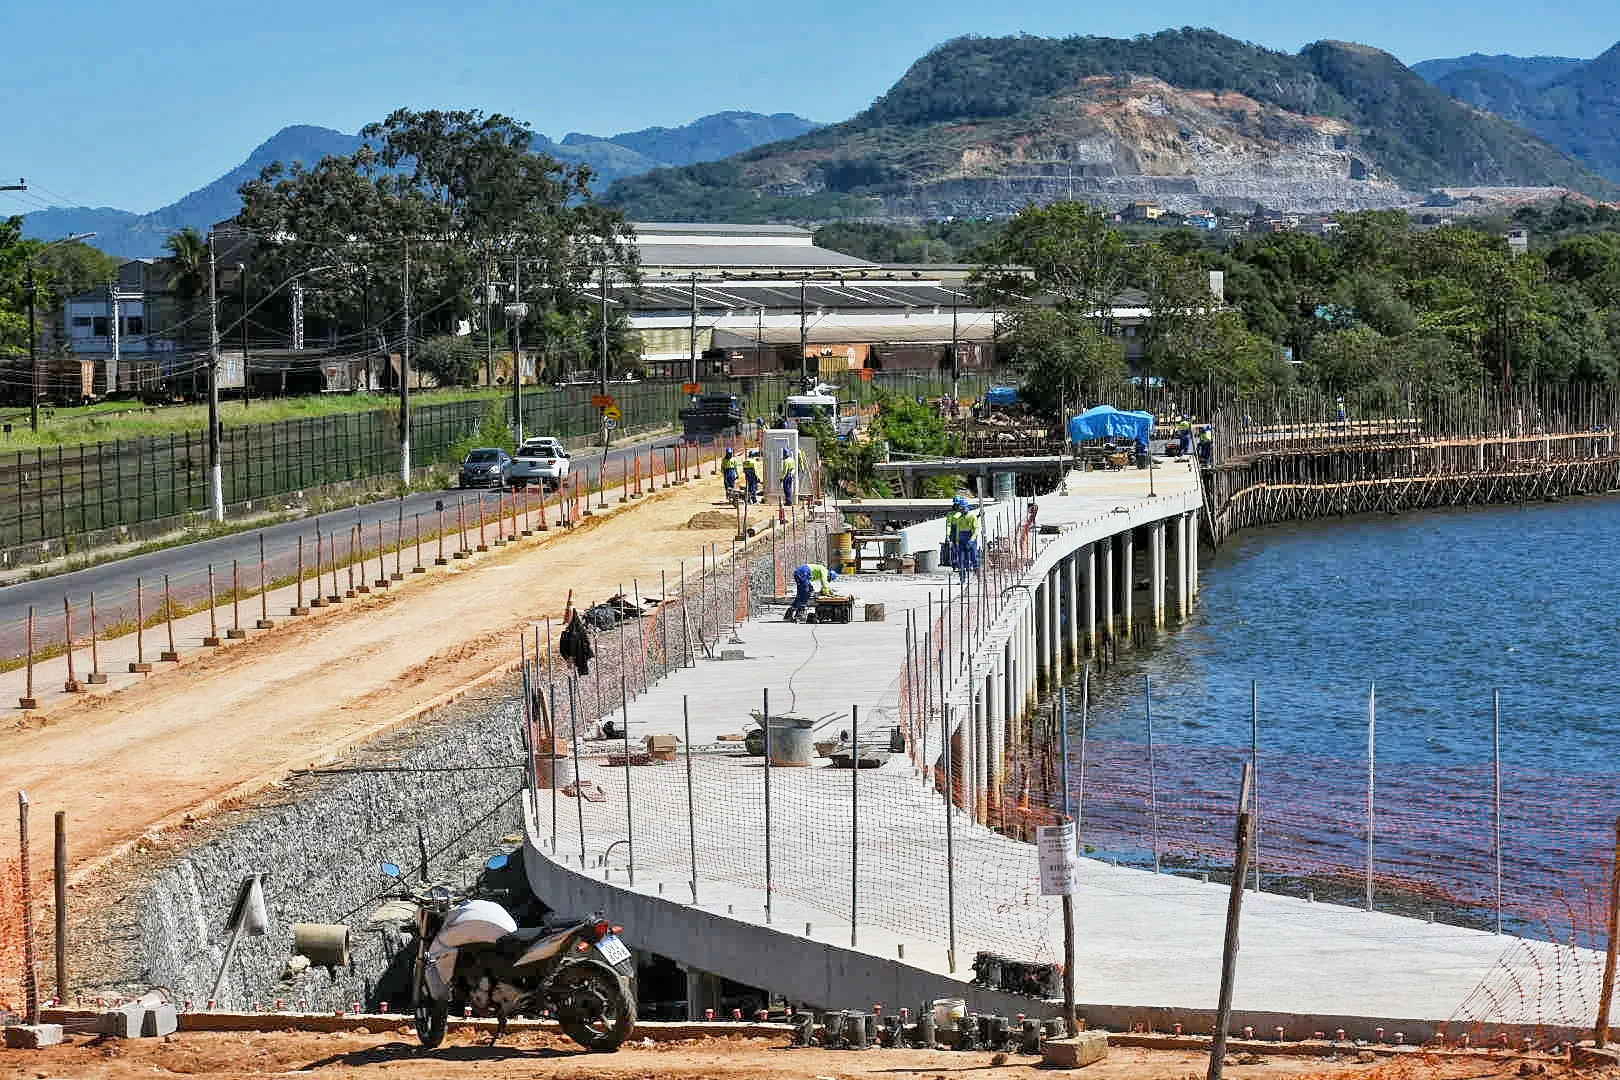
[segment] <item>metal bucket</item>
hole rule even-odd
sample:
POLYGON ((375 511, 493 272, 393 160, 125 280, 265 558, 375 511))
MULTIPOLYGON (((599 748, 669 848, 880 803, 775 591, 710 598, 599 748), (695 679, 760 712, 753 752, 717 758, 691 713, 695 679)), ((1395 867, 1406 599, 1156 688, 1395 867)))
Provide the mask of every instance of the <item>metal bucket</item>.
POLYGON ((914 560, 916 574, 934 573, 938 567, 939 552, 931 548, 915 551, 912 556, 914 560))
POLYGON ((769 721, 770 727, 769 751, 771 764, 777 766, 809 766, 815 754, 814 741, 814 722, 808 718, 772 716, 769 721))

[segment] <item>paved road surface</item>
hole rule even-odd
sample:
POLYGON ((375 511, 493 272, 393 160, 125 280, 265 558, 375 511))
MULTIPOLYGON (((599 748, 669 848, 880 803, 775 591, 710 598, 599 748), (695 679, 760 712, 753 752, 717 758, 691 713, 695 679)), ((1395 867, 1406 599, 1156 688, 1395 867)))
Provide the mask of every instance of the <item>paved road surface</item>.
MULTIPOLYGON (((498 494, 450 489, 409 495, 126 558, 61 575, 0 586, 0 656, 20 656, 25 648, 29 606, 36 608, 36 643, 59 643, 64 639, 63 596, 73 598, 76 639, 88 634, 86 603, 90 594, 96 595, 98 628, 134 617, 136 578, 141 580, 145 614, 160 609, 164 574, 169 577, 176 601, 194 604, 206 597, 208 566, 213 565, 219 594, 229 590, 232 560, 239 562, 243 589, 256 588, 261 537, 271 580, 295 573, 299 537, 303 539, 307 569, 313 569, 317 531, 329 552, 335 535, 339 560, 346 565, 350 531, 357 522, 363 523, 365 550, 376 550, 380 522, 384 546, 392 549, 402 516, 404 539, 413 540, 418 524, 424 537, 435 536, 441 503, 449 530, 456 529, 458 503, 464 507, 471 543, 475 544, 479 500, 491 521, 497 513, 498 494)), ((639 456, 645 474, 653 456, 664 459, 663 449, 681 442, 673 435, 609 449, 606 474, 616 483, 622 463, 631 463, 639 456)), ((573 472, 594 482, 602 463, 601 452, 579 451, 573 459, 573 472)), ((430 562, 436 553, 436 541, 424 540, 423 559, 430 562)), ((413 547, 401 553, 404 567, 415 564, 413 547)), ((454 535, 446 538, 446 552, 454 551, 454 535)), ((373 576, 378 568, 374 558, 370 565, 373 576)), ((530 497, 538 515, 538 497, 530 497)), ((385 569, 394 569, 391 554, 385 569)))

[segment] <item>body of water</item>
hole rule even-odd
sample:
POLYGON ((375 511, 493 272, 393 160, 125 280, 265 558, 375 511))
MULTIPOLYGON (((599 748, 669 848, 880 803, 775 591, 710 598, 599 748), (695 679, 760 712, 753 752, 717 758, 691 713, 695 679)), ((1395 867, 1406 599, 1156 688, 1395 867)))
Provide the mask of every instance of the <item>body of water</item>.
POLYGON ((1162 855, 1178 865, 1216 869, 1229 864, 1235 794, 1250 744, 1250 681, 1259 682, 1260 865, 1280 889, 1325 892, 1359 904, 1371 846, 1380 906, 1412 912, 1437 909, 1489 926, 1499 905, 1509 926, 1544 937, 1588 933, 1599 926, 1620 807, 1620 601, 1620 499, 1605 498, 1406 516, 1324 521, 1241 533, 1204 568, 1200 601, 1191 621, 1121 659, 1093 683, 1082 781, 1078 740, 1071 742, 1071 793, 1083 799, 1082 835, 1100 852, 1144 865, 1162 855), (1377 689, 1377 753, 1374 844, 1368 842, 1367 769, 1368 691, 1377 689), (1500 785, 1492 761, 1492 690, 1502 699, 1500 785), (1152 693, 1153 749, 1149 753, 1144 677, 1152 693))
POLYGON ((1250 682, 1259 682, 1262 745, 1267 751, 1355 758, 1365 755, 1368 689, 1376 683, 1379 762, 1463 766, 1491 760, 1492 689, 1501 691, 1503 762, 1539 770, 1616 771, 1620 759, 1620 499, 1603 499, 1319 522, 1240 533, 1203 568, 1200 599, 1192 621, 1136 655, 1125 651, 1092 696, 1092 732, 1103 738, 1136 741, 1146 736, 1141 675, 1151 679, 1156 736, 1170 742, 1247 745, 1250 735, 1250 682))

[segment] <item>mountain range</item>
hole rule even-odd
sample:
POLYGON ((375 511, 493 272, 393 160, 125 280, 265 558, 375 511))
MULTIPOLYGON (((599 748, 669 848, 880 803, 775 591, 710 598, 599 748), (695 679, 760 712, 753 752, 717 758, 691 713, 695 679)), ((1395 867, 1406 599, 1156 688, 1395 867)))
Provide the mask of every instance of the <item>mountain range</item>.
POLYGON ((1620 181, 1620 44, 1593 59, 1583 60, 1555 57, 1471 56, 1422 62, 1413 68, 1453 97, 1517 123, 1614 181, 1620 181))
MULTIPOLYGON (((165 237, 187 225, 202 230, 239 212, 238 188, 274 161, 314 163, 326 156, 352 154, 363 142, 361 136, 312 125, 287 126, 254 149, 239 166, 173 203, 143 215, 108 207, 66 207, 30 212, 24 219, 25 236, 51 238, 86 232, 96 232, 95 247, 128 258, 161 256, 165 237)), ((565 162, 589 165, 601 185, 652 170, 725 157, 761 144, 798 136, 819 127, 816 123, 788 113, 721 112, 676 128, 653 127, 606 137, 571 132, 559 142, 537 136, 534 148, 565 162)))
MULTIPOLYGON (((1558 186, 1613 199, 1620 187, 1528 130, 1458 100, 1381 50, 1349 42, 1320 41, 1293 55, 1262 48, 1208 30, 1184 29, 1131 38, 964 37, 945 43, 915 62, 889 91, 848 121, 713 162, 619 180, 606 194, 636 220, 754 220, 859 217, 935 218, 1009 213, 1028 203, 1071 198, 1118 207, 1141 199, 1172 209, 1327 211, 1409 205, 1435 187, 1558 186)), ((1548 93, 1592 64, 1553 74, 1548 93)))

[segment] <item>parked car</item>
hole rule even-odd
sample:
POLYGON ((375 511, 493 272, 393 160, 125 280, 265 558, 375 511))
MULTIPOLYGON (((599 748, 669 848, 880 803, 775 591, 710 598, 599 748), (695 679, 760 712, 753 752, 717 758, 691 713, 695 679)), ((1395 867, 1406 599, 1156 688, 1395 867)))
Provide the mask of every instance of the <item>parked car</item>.
POLYGON ((502 488, 507 484, 508 473, 512 465, 512 458, 501 448, 477 448, 470 451, 460 468, 458 481, 461 488, 484 487, 502 488))
POLYGON ((553 437, 533 437, 525 440, 519 449, 508 473, 508 482, 515 488, 537 483, 547 490, 554 490, 566 479, 570 465, 569 456, 560 439, 553 437))

